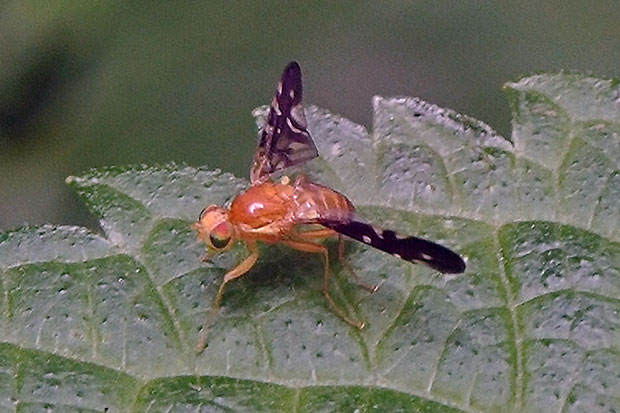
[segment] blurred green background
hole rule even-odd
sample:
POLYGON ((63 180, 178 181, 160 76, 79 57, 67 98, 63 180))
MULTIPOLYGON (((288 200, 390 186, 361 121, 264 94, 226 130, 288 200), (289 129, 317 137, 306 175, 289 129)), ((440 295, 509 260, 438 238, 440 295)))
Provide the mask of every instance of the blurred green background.
POLYGON ((0 229, 10 229, 28 223, 80 224, 96 228, 96 222, 63 182, 65 178, 92 167, 144 163, 186 162, 192 165, 210 165, 246 178, 256 141, 255 126, 250 114, 252 108, 269 102, 282 69, 291 58, 299 61, 304 72, 305 100, 370 127, 372 95, 413 95, 486 121, 505 136, 510 135, 510 111, 501 90, 502 83, 533 72, 575 70, 611 77, 620 76, 620 1, 431 1, 405 2, 217 1, 147 2, 4 0, 0 6, 0 229))

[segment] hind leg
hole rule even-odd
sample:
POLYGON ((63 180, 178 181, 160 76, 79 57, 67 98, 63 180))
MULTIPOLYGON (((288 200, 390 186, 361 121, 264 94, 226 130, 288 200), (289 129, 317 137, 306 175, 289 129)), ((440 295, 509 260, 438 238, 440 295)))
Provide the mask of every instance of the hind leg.
POLYGON ((338 237, 339 244, 338 247, 338 252, 341 263, 350 276, 359 286, 372 293, 376 291, 379 287, 379 285, 372 285, 365 282, 359 278, 348 262, 345 257, 345 245, 343 236, 332 229, 326 228, 318 228, 320 229, 297 232, 293 238, 294 240, 299 239, 304 241, 338 237))
POLYGON ((331 277, 331 273, 329 269, 329 260, 327 248, 322 245, 313 243, 308 241, 298 240, 288 240, 283 242, 290 247, 297 250, 314 253, 322 255, 325 263, 324 278, 323 292, 329 303, 333 311, 342 319, 349 324, 361 329, 365 326, 365 323, 354 320, 348 317, 344 311, 338 306, 331 296, 329 290, 329 286, 331 277))
POLYGON ((348 262, 345 257, 345 244, 342 235, 338 234, 339 243, 338 248, 339 258, 343 266, 359 286, 363 288, 372 293, 378 290, 380 284, 374 285, 368 284, 359 278, 348 262))

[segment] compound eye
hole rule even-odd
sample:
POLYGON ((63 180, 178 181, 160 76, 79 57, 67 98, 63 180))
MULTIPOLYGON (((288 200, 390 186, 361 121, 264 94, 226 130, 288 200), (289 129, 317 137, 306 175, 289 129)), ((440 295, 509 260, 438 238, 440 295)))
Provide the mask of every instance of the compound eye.
POLYGON ((216 226, 212 231, 209 236, 210 242, 214 249, 223 249, 227 247, 231 240, 232 236, 232 227, 228 222, 223 222, 216 226))

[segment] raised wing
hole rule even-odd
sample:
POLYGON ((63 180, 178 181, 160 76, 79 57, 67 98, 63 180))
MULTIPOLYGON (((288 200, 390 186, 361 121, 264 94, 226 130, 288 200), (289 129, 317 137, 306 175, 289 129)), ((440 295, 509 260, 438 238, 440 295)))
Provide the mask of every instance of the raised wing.
POLYGON ((302 93, 301 70, 297 62, 292 61, 285 68, 270 107, 267 122, 263 129, 261 136, 254 158, 250 176, 252 183, 263 181, 274 172, 305 162, 318 156, 316 147, 308 131, 302 103, 302 93))

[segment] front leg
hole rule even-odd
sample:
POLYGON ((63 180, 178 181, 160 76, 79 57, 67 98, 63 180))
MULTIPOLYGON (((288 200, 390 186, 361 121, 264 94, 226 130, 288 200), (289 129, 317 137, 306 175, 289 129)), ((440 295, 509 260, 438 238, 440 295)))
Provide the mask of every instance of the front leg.
POLYGON ((255 264, 259 256, 259 251, 255 241, 245 241, 250 254, 243 261, 227 273, 226 273, 217 293, 212 309, 205 322, 197 344, 195 350, 199 353, 203 351, 206 345, 209 329, 217 316, 226 283, 247 273, 255 264))

